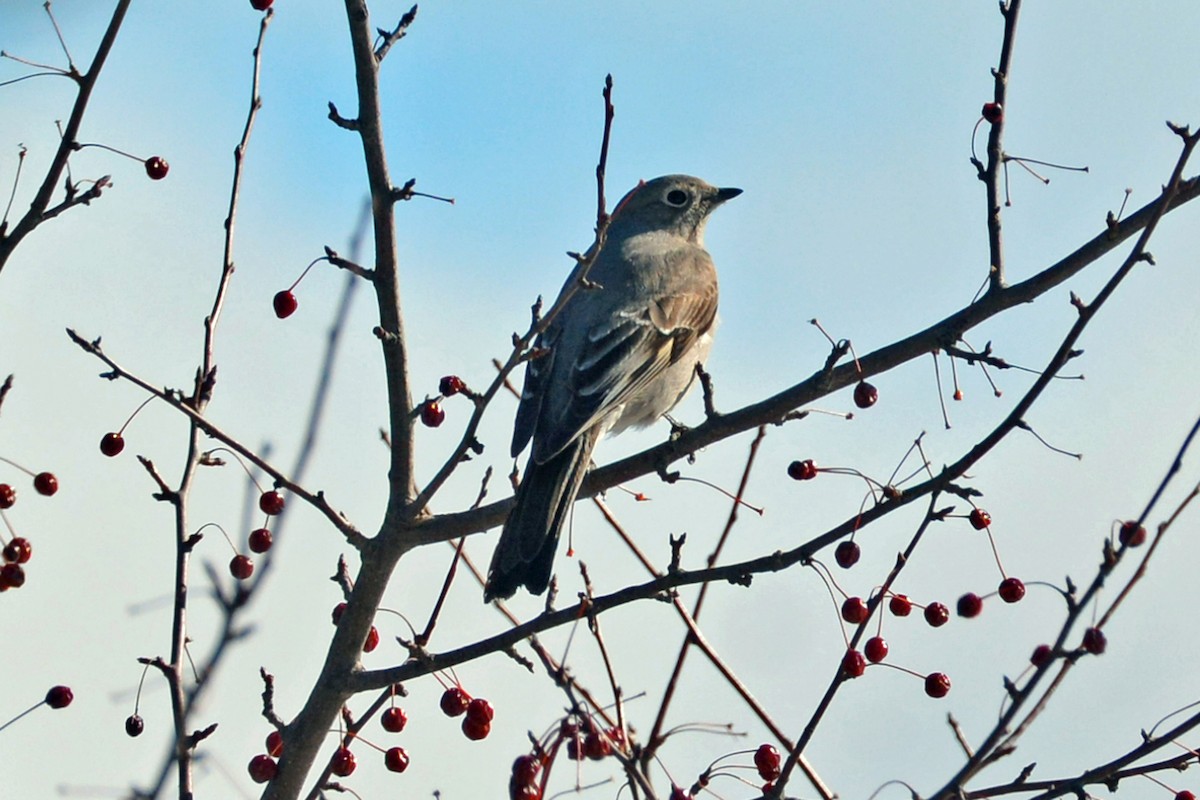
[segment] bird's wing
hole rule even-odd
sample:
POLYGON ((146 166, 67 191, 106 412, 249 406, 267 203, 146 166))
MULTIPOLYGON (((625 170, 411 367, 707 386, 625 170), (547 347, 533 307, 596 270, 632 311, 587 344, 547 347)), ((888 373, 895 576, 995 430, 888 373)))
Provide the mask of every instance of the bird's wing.
MULTIPOLYGON (((573 363, 560 362, 551 365, 530 364, 531 369, 536 365, 539 373, 534 378, 542 396, 537 415, 533 458, 543 463, 639 391, 692 349, 697 339, 713 326, 717 308, 717 285, 712 281, 693 291, 662 294, 644 305, 620 310, 586 330, 573 363)), ((521 411, 529 401, 523 399, 521 411)))
POLYGON ((517 457, 528 443, 534 432, 540 412, 545 391, 549 378, 553 371, 555 360, 555 351, 554 346, 559 337, 559 328, 553 323, 549 329, 536 338, 534 345, 534 351, 541 351, 541 355, 532 359, 527 362, 522 391, 514 425, 514 430, 511 446, 511 457, 517 457))

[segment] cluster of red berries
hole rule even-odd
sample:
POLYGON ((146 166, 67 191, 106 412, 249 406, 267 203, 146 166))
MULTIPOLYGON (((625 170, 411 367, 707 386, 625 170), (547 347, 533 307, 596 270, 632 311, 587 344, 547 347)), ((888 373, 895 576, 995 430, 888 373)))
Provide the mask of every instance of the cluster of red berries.
MULTIPOLYGON (((248 580, 253 574, 255 565, 251 557, 237 551, 229 564, 229 571, 236 580, 248 580)), ((286 502, 284 498, 278 491, 271 490, 261 494, 259 500, 259 507, 268 517, 280 515, 285 507, 286 502)), ((254 530, 249 534, 248 541, 249 550, 257 554, 261 554, 267 552, 273 544, 272 532, 265 526, 254 530)))
MULTIPOLYGON (((1 532, 0 539, 2 562, 0 566, 0 592, 22 587, 26 581, 24 564, 28 563, 32 556, 32 546, 30 540, 14 533, 11 539, 5 541, 1 532)), ((33 473, 14 464, 13 465, 33 476, 33 486, 40 495, 50 496, 58 492, 58 479, 50 472, 33 473)), ((0 512, 12 508, 17 500, 17 490, 9 483, 0 483, 0 512)), ((12 531, 11 525, 5 517, 8 529, 12 531)))
POLYGON ((620 729, 613 727, 605 732, 590 719, 586 719, 582 726, 571 720, 566 720, 560 728, 560 735, 567 743, 567 755, 569 760, 580 761, 584 759, 601 760, 613 754, 615 745, 621 744, 624 739, 620 729))
MULTIPOLYGON (((1013 604, 1022 600, 1026 593, 1025 584, 1018 578, 1004 575, 995 592, 1005 603, 1013 604)), ((972 618, 978 616, 982 611, 984 598, 973 592, 967 592, 958 599, 956 609, 959 616, 966 618, 972 618)), ((984 509, 974 506, 967 516, 968 521, 975 530, 984 530, 991 536, 990 528, 992 521, 991 515, 984 509)))
MULTIPOLYGON (((843 676, 848 679, 860 677, 864 672, 869 662, 876 665, 887 658, 890 648, 885 638, 878 634, 867 639, 861 652, 849 648, 844 655, 840 665, 843 676)), ((867 601, 857 595, 845 598, 840 608, 841 618, 851 625, 860 625, 868 619, 870 611, 867 601)), ((949 692, 950 682, 945 673, 935 672, 925 676, 925 690, 928 695, 935 698, 943 697, 949 692)), ((940 627, 948 621, 950 616, 948 608, 942 603, 935 602, 924 606, 924 616, 927 623, 933 627, 940 627)), ((914 604, 905 594, 892 594, 888 601, 888 609, 895 617, 906 617, 910 615, 914 604)))
POLYGON ((24 585, 26 578, 23 565, 31 559, 32 549, 30 542, 24 537, 15 536, 4 545, 2 553, 4 563, 0 568, 0 592, 18 588, 24 585))
POLYGON ((256 783, 266 783, 273 779, 277 772, 277 763, 275 759, 282 755, 283 749, 283 741, 282 734, 277 730, 272 730, 266 738, 266 753, 254 756, 248 764, 248 771, 252 780, 256 783))
POLYGON ((488 701, 482 698, 472 698, 461 686, 455 685, 447 688, 442 694, 439 705, 443 713, 450 718, 463 716, 461 727, 465 736, 472 740, 481 740, 489 735, 494 714, 494 709, 488 701))
POLYGON ((439 396, 432 398, 428 398, 420 405, 419 414, 422 422, 426 427, 437 428, 445 421, 445 412, 440 402, 444 399, 462 393, 469 394, 469 389, 461 378, 455 375, 448 375, 441 378, 439 382, 439 396))
MULTIPOLYGON (((565 749, 567 758, 572 761, 599 760, 612 756, 617 749, 627 751, 624 735, 619 727, 604 729, 590 717, 580 715, 564 718, 559 725, 548 734, 548 738, 536 744, 533 753, 519 756, 513 763, 509 784, 509 800, 541 800, 552 765, 558 753, 565 749)), ((673 800, 677 795, 673 792, 671 796, 673 800)))
MULTIPOLYGON (((851 679, 860 677, 865 671, 868 659, 873 663, 878 663, 886 657, 888 650, 887 643, 879 636, 869 639, 863 653, 849 648, 841 660, 841 671, 844 678, 851 679)), ((937 699, 945 697, 950 691, 951 683, 947 674, 940 672, 933 672, 924 676, 924 690, 928 696, 937 699)))
POLYGON ((754 754, 753 760, 759 776, 768 783, 763 787, 764 796, 772 788, 775 780, 780 776, 782 760, 780 754, 776 748, 767 742, 758 747, 754 754))
MULTIPOLYGON (((256 783, 266 783, 274 779, 278 770, 277 759, 282 755, 284 747, 282 734, 277 730, 272 730, 266 738, 266 752, 254 756, 248 764, 247 769, 252 780, 256 783)), ((332 755, 329 764, 330 771, 340 777, 347 777, 357 769, 357 760, 353 752, 343 744, 336 749, 332 755)), ((403 748, 395 746, 386 749, 372 745, 383 752, 385 766, 389 771, 401 773, 408 768, 410 761, 409 756, 403 748)), ((406 718, 400 708, 392 707, 385 712, 382 718, 385 729, 391 732, 398 732, 403 728, 406 718)))

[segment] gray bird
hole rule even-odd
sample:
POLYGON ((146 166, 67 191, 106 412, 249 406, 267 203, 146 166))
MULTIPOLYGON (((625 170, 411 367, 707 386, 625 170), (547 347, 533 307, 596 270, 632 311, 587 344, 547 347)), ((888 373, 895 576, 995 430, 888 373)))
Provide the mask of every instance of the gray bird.
MULTIPOLYGON (((715 187, 687 175, 668 175, 638 185, 615 207, 605 245, 586 276, 602 288, 578 290, 534 345, 548 352, 528 362, 510 450, 515 459, 532 439, 532 452, 489 568, 484 601, 512 596, 520 585, 540 595, 548 585, 559 535, 588 468, 595 445, 605 433, 649 425, 668 413, 687 393, 710 348, 717 313, 718 287, 716 268, 703 245, 703 231, 710 212, 743 190, 715 187)), ((569 277, 564 292, 576 278, 569 277)))

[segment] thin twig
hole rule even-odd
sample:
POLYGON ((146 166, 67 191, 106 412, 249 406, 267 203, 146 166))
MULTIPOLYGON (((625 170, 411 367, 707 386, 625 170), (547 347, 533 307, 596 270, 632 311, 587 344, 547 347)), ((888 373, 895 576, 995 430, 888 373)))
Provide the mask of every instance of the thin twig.
MULTIPOLYGON (((0 272, 18 244, 37 227, 53 215, 47 215, 51 197, 65 170, 93 90, 115 41, 131 1, 127 0, 118 0, 111 18, 98 46, 89 70, 78 79, 78 93, 55 155, 38 190, 30 204, 30 208, 15 225, 7 236, 0 234, 0 272)), ((56 214, 74 205, 63 203, 58 208, 56 214)))
MULTIPOLYGON (((685 636, 678 653, 652 728, 647 741, 646 752, 652 756, 661 743, 667 714, 680 679, 688 651, 692 643, 690 636, 685 636)), ((716 564, 738 518, 739 506, 750 476, 759 447, 766 434, 766 428, 760 426, 756 436, 751 443, 738 488, 723 530, 714 549, 707 559, 707 564, 710 569, 716 564)), ((706 582, 701 587, 690 615, 693 620, 698 620, 706 598, 709 586, 706 582)))

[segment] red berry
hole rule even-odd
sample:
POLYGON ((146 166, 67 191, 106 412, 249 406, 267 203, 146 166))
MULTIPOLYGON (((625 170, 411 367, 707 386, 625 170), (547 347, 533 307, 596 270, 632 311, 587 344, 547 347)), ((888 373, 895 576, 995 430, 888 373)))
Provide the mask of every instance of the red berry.
POLYGON ((973 618, 977 616, 981 613, 983 605, 982 599, 976 593, 968 592, 961 596, 957 602, 957 612, 959 616, 966 618, 973 618))
POLYGON ((981 114, 985 120, 991 124, 996 124, 1002 121, 1003 117, 1003 110, 1000 104, 993 102, 987 102, 982 106, 981 114))
POLYGON ((0 509, 7 509, 12 507, 16 501, 16 491, 11 485, 4 483, 0 483, 0 509))
POLYGON ((1051 661, 1053 654, 1052 648, 1048 645, 1042 644, 1035 648, 1030 658, 1030 663, 1039 668, 1051 661))
POLYGON ((781 756, 777 749, 769 743, 763 743, 756 751, 754 755, 754 763, 759 774, 764 780, 773 781, 781 775, 781 756))
POLYGON ((265 754, 259 754, 252 758, 248 765, 248 771, 252 780, 256 783, 265 783, 273 779, 277 772, 277 763, 269 756, 265 754))
POLYGON ((477 723, 488 722, 492 722, 494 715, 494 710, 491 704, 487 700, 480 698, 474 698, 469 703, 466 710, 467 717, 477 723))
POLYGON ((950 680, 946 674, 939 672, 934 672, 926 676, 924 682, 925 692, 929 697, 936 698, 940 698, 944 697, 949 693, 951 686, 950 680))
POLYGON ((49 689, 45 697, 45 703, 52 708, 59 709, 69 706, 73 700, 73 692, 68 686, 58 685, 49 689))
POLYGON ((440 707, 443 713, 449 717, 455 717, 465 713, 470 703, 471 699, 469 695, 459 686, 453 686, 445 690, 440 700, 440 707))
POLYGON ((943 604, 939 602, 935 602, 926 606, 923 613, 926 621, 931 627, 939 627, 945 624, 949 621, 950 615, 948 608, 943 604))
POLYGON ((335 625, 339 624, 341 618, 347 607, 346 602, 342 602, 337 604, 331 613, 332 622, 335 625))
POLYGON ((125 731, 129 737, 139 737, 144 730, 144 720, 136 713, 125 719, 125 731))
POLYGON ((859 597, 850 597, 843 602, 841 608, 841 616, 848 623, 857 625, 867 619, 869 613, 867 605, 863 599, 859 597))
POLYGON ((294 294, 289 290, 283 290, 276 293, 273 298, 273 307, 277 318, 284 319, 288 317, 296 311, 298 307, 298 302, 294 294))
POLYGON ((839 566, 845 569, 848 569, 858 562, 861 554, 860 548, 853 540, 846 540, 838 544, 835 550, 835 559, 839 566))
POLYGON ((410 759, 405 750, 400 747, 391 747, 385 753, 385 764, 388 770, 393 772, 402 773, 408 768, 410 759))
POLYGON ((264 493, 260 496, 259 505, 261 510, 269 516, 279 515, 284 510, 285 504, 284 498, 276 491, 272 490, 264 493))
POLYGON ((1026 590, 1025 586, 1021 580, 1014 577, 1008 577, 1001 582, 998 588, 998 593, 1002 600, 1007 603, 1014 603, 1018 602, 1025 596, 1026 590))
POLYGON ((534 784, 541 769, 541 763, 539 759, 532 755, 527 754, 518 757, 514 762, 512 768, 512 777, 515 782, 523 785, 534 784))
POLYGON ((25 572, 18 563, 12 562, 3 565, 0 569, 0 587, 5 590, 12 588, 19 588, 24 585, 26 578, 25 572))
POLYGON ((801 461, 792 461, 787 468, 788 476, 795 480, 810 480, 816 477, 818 470, 813 459, 808 459, 801 461))
POLYGON ((439 427, 444 421, 445 417, 445 412, 436 400, 428 400, 421 405, 420 413, 420 417, 423 424, 428 427, 433 428, 439 427))
POLYGON ((239 580, 246 580, 253 574, 254 568, 253 562, 248 556, 241 554, 237 554, 231 561, 229 565, 229 569, 232 576, 239 580))
POLYGON ((853 393, 853 399, 856 406, 861 409, 865 409, 874 405, 878 399, 878 391, 875 386, 865 381, 860 381, 856 386, 853 393))
POLYGON ((167 176, 169 169, 169 165, 166 160, 158 156, 153 156, 145 161, 144 165, 146 173, 152 180, 161 180, 167 176))
POLYGON ((1127 521, 1122 523, 1118 534, 1120 543, 1129 547, 1137 547, 1144 544, 1147 536, 1146 529, 1142 526, 1138 525, 1136 521, 1127 521))
POLYGON ((865 644, 864 649, 864 653, 866 657, 870 662, 875 663, 881 662, 888 654, 889 648, 885 640, 881 636, 876 636, 869 639, 865 644))
POLYGON ((672 786, 671 794, 669 796, 669 800, 689 800, 690 796, 683 788, 676 786, 672 786))
POLYGON ((407 717, 404 711, 398 707, 390 707, 384 711, 381 717, 381 725, 387 731, 393 733, 398 733, 403 730, 407 722, 407 717))
POLYGON ((865 658, 860 652, 851 649, 846 652, 841 662, 841 668, 843 676, 850 678, 856 678, 862 675, 865 670, 866 664, 865 658))
POLYGON ((462 392, 467 388, 462 379, 455 375, 449 375, 441 378, 439 382, 439 393, 446 397, 452 396, 462 392))
POLYGON ((353 753, 347 748, 343 746, 338 748, 334 753, 331 759, 330 765, 332 773, 341 777, 346 777, 353 773, 356 768, 356 759, 353 753))
POLYGON ((3 549, 3 559, 7 562, 19 564, 27 563, 30 559, 32 554, 32 550, 31 543, 26 539, 22 537, 14 537, 3 549))
POLYGON ((612 754, 612 748, 611 744, 606 737, 601 736, 598 732, 593 731, 584 737, 583 746, 583 754, 588 758, 594 760, 600 760, 612 754))
POLYGON ((250 0, 250 4, 255 10, 264 11, 273 5, 274 0, 250 0))
POLYGON ((968 517, 970 524, 977 530, 985 529, 990 526, 991 520, 990 514, 985 510, 978 508, 973 508, 968 517))
POLYGON ((577 736, 567 740, 567 751, 568 759, 574 761, 579 761, 582 757, 581 748, 582 750, 582 740, 577 736))
POLYGON ((1107 645, 1107 640, 1105 634, 1098 628, 1094 627, 1090 627, 1085 630, 1082 643, 1083 648, 1088 652, 1095 655, 1099 655, 1105 652, 1107 645))
POLYGON ((1174 800, 1196 800, 1195 794, 1190 791, 1186 790, 1181 790, 1174 795, 1174 800))
POLYGON ((265 528, 260 528, 251 532, 248 538, 248 544, 249 548, 252 552, 261 554, 269 550, 272 544, 272 535, 269 529, 265 528))
POLYGON ((376 649, 379 643, 380 639, 379 633, 375 626, 372 625, 365 639, 362 649, 364 653, 369 653, 376 649))
POLYGON ((58 482, 56 477, 50 472, 41 472, 36 475, 34 479, 34 486, 37 492, 46 496, 53 496, 58 490, 58 482))
POLYGON ((118 455, 123 451, 125 444, 122 435, 116 432, 109 432, 104 435, 101 440, 99 446, 101 451, 105 456, 114 457, 118 455))
POLYGON ((912 607, 912 603, 906 595, 898 594, 891 597, 889 601, 889 609, 894 616, 901 617, 906 617, 911 613, 912 607))
POLYGON ((477 741, 487 737, 490 732, 490 722, 484 721, 473 720, 469 717, 464 717, 461 727, 464 734, 469 740, 477 741))
POLYGON ((274 757, 279 757, 283 751, 283 738, 281 733, 277 730, 272 730, 266 738, 265 742, 268 754, 274 757))

